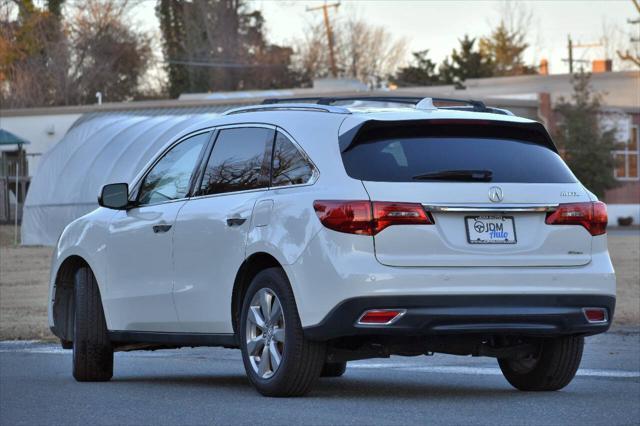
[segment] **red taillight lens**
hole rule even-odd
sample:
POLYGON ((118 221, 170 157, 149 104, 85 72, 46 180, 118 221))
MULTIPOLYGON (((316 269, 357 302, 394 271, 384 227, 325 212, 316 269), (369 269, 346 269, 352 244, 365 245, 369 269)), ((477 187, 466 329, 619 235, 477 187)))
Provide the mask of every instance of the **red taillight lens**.
POLYGON ((359 324, 389 324, 404 314, 406 310, 369 310, 362 315, 358 321, 359 324))
POLYGON ((413 203, 374 202, 373 201, 374 230, 374 234, 378 233, 390 226, 395 225, 429 225, 434 223, 425 211, 421 204, 413 203))
POLYGON ((421 204, 415 203, 405 203, 383 202, 319 200, 314 202, 314 208, 322 224, 328 228, 340 232, 365 235, 375 235, 391 225, 403 225, 414 224, 426 225, 433 224, 433 220, 425 211, 421 204))
POLYGON ((601 202, 588 202, 584 203, 561 204, 556 211, 548 214, 546 220, 546 224, 553 225, 580 225, 587 229, 592 236, 605 234, 608 220, 607 209, 605 204, 601 202))
POLYGON ((371 205, 369 201, 314 201, 314 208, 322 224, 328 228, 339 232, 366 235, 373 235, 371 205))

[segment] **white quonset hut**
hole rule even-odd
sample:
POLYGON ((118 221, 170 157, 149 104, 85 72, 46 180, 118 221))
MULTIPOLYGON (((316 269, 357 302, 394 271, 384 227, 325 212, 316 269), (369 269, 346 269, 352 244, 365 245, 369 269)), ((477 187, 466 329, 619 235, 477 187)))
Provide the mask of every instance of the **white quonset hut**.
POLYGON ((97 196, 102 186, 107 183, 130 182, 161 147, 168 143, 175 135, 188 128, 215 117, 215 114, 195 114, 167 115, 165 110, 162 115, 126 114, 100 114, 83 116, 68 132, 63 139, 43 155, 37 172, 33 178, 24 206, 22 229, 22 243, 26 245, 54 245, 65 226, 75 219, 97 208, 97 196))

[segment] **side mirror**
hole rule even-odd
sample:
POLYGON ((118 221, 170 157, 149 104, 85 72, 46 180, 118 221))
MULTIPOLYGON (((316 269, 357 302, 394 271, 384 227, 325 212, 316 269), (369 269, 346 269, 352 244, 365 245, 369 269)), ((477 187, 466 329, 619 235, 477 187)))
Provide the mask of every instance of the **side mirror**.
POLYGON ((103 207, 111 209, 120 210, 126 209, 129 204, 129 200, 128 183, 115 183, 103 186, 99 197, 98 198, 98 204, 103 207))

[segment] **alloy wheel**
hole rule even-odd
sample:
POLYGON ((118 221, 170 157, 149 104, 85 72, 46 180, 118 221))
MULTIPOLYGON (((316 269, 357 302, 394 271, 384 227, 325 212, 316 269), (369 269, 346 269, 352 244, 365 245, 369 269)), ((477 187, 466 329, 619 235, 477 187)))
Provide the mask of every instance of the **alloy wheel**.
POLYGON ((275 374, 282 362, 285 342, 285 322, 281 304, 276 294, 268 288, 261 288, 252 298, 247 315, 246 330, 246 346, 249 359, 254 372, 262 379, 268 379, 275 374))

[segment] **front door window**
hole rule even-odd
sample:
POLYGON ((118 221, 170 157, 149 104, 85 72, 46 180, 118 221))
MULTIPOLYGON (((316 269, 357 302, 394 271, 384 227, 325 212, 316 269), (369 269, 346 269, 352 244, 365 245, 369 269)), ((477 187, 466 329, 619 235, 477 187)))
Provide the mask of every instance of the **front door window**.
POLYGON ((172 148, 156 163, 143 180, 138 198, 138 205, 155 204, 178 199, 185 198, 189 191, 192 175, 195 169, 202 150, 207 143, 210 136, 209 132, 196 135, 181 142, 172 148))

